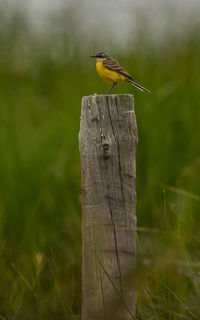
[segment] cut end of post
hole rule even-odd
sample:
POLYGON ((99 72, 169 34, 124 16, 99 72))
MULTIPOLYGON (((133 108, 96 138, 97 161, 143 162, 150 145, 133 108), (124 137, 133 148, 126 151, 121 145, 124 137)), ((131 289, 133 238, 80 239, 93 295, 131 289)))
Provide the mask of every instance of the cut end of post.
POLYGON ((83 98, 88 97, 110 97, 125 96, 129 96, 134 97, 134 95, 132 94, 97 94, 95 93, 87 96, 83 96, 83 98))
POLYGON ((100 102, 106 105, 111 103, 113 105, 119 105, 134 106, 134 95, 132 94, 119 94, 101 95, 94 94, 87 96, 83 96, 82 100, 82 104, 86 103, 87 104, 99 104, 100 102))

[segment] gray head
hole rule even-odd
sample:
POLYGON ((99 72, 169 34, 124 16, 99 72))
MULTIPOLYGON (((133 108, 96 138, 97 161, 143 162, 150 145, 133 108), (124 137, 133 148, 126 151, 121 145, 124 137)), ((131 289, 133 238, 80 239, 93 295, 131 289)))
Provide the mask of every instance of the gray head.
POLYGON ((91 58, 96 58, 98 60, 102 60, 107 58, 110 56, 106 53, 104 52, 100 52, 95 56, 91 56, 91 58))

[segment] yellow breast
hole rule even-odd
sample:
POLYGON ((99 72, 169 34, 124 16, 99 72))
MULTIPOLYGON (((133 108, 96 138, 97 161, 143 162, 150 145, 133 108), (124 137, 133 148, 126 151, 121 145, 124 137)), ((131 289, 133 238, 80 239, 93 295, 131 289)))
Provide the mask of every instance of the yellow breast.
POLYGON ((96 65, 96 69, 100 77, 104 80, 110 83, 116 83, 121 81, 125 81, 126 77, 114 71, 110 70, 103 65, 103 60, 99 60, 101 61, 97 61, 96 65))

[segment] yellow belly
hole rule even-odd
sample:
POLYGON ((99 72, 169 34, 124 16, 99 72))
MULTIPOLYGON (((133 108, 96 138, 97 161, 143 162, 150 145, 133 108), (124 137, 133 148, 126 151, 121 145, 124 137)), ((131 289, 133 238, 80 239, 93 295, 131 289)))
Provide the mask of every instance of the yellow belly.
POLYGON ((97 61, 96 65, 96 69, 100 77, 104 80, 110 83, 116 83, 122 81, 126 81, 126 77, 114 71, 108 69, 104 67, 102 59, 101 61, 97 61))

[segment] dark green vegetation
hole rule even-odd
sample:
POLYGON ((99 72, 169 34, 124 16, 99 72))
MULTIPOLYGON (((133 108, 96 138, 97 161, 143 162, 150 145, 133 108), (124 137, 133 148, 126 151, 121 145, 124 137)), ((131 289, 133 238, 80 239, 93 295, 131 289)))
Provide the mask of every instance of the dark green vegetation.
MULTIPOLYGON (((8 38, 1 29, 0 76, 0 272, 0 319, 30 319, 71 319, 80 314, 81 302, 81 247, 80 162, 78 146, 78 137, 81 100, 82 96, 94 93, 106 93, 110 87, 96 75, 94 61, 90 61, 89 56, 96 53, 99 48, 94 48, 94 52, 83 53, 84 60, 77 54, 64 58, 71 44, 66 41, 62 50, 62 58, 54 56, 52 48, 54 43, 39 47, 31 40, 27 51, 20 49, 20 36, 14 28, 8 38)), ((134 48, 122 56, 116 52, 111 52, 132 75, 140 83, 150 90, 151 94, 142 93, 128 84, 122 84, 116 88, 115 93, 134 93, 139 135, 139 142, 137 150, 138 238, 137 287, 139 319, 200 319, 199 303, 200 299, 200 239, 199 235, 200 223, 199 217, 200 205, 200 104, 199 93, 200 47, 196 37, 197 32, 177 44, 170 40, 162 47, 155 49, 145 43, 134 44, 134 48)), ((81 45, 77 52, 81 52, 81 45)))

